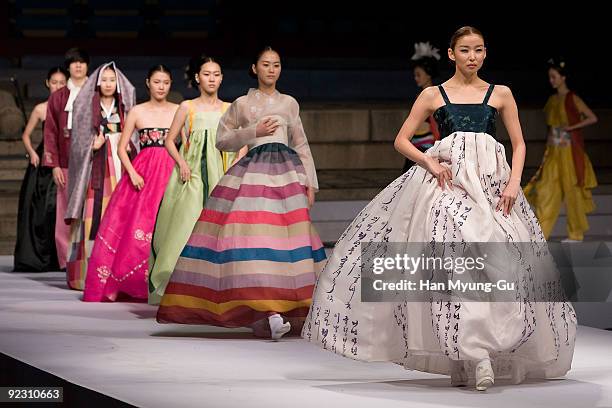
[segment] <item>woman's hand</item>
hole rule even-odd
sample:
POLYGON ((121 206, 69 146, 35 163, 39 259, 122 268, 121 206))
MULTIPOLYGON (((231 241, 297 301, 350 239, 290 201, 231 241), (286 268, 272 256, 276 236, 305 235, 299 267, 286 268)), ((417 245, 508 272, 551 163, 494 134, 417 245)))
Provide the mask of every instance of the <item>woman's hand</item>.
POLYGON ((444 190, 446 184, 452 191, 452 174, 449 168, 440 164, 437 158, 430 157, 428 156, 426 160, 423 164, 427 171, 429 171, 437 180, 439 186, 444 190))
POLYGON ((104 144, 106 140, 105 137, 101 131, 100 131, 96 137, 95 137, 92 148, 95 151, 99 150, 104 144))
POLYGON ((314 205, 315 199, 315 193, 314 189, 310 187, 306 187, 306 192, 308 200, 308 202, 309 210, 314 205))
POLYGON ((182 182, 186 182, 190 180, 191 172, 189 167, 186 162, 183 159, 179 164, 180 174, 182 182))
POLYGON ((137 172, 133 172, 135 173, 130 174, 130 179, 133 185, 136 190, 141 191, 144 187, 144 180, 137 172))
POLYGON ((277 121, 269 117, 257 124, 256 129, 256 137, 260 137, 269 136, 275 132, 279 125, 277 121))
POLYGON ((520 179, 511 179, 506 186, 496 207, 496 211, 503 211, 504 215, 507 216, 509 215, 516 200, 520 187, 520 179))
POLYGON ((36 168, 40 163, 40 159, 38 155, 35 151, 31 151, 33 152, 29 152, 29 156, 30 164, 36 168))
POLYGON ((64 188, 66 183, 64 175, 61 168, 59 167, 54 167, 52 171, 53 178, 55 183, 57 187, 62 188, 64 188))

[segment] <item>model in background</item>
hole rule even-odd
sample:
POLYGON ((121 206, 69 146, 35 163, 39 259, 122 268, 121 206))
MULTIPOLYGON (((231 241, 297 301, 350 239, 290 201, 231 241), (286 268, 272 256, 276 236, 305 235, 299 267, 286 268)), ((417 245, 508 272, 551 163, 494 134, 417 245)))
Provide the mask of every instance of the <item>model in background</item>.
POLYGON ((65 53, 65 66, 70 76, 65 87, 50 95, 47 107, 47 112, 44 130, 44 152, 42 162, 43 166, 52 168, 53 178, 57 188, 56 203, 55 236, 58 262, 61 269, 66 268, 68 252, 68 244, 70 237, 70 225, 65 222, 65 215, 68 203, 68 172, 70 153, 71 136, 73 127, 73 112, 74 102, 82 87, 87 79, 89 57, 86 52, 77 48, 72 48, 65 53))
POLYGON ((275 87, 281 72, 280 54, 268 46, 255 57, 249 73, 258 80, 258 88, 235 100, 221 120, 217 136, 217 147, 222 150, 237 151, 247 144, 249 152, 224 175, 212 193, 174 269, 157 314, 158 322, 205 324, 227 327, 253 327, 256 323, 267 320, 271 339, 278 340, 289 331, 292 323, 300 328, 310 305, 315 279, 325 260, 323 245, 311 222, 309 210, 313 203, 318 184, 314 163, 299 114, 299 105, 293 97, 279 92, 275 87))
POLYGON ((219 100, 218 93, 223 78, 221 66, 213 57, 200 56, 190 60, 189 77, 193 85, 198 87, 201 95, 196 99, 183 101, 177 111, 165 143, 166 148, 177 164, 171 176, 162 201, 155 228, 149 265, 149 303, 158 304, 174 267, 212 190, 224 173, 224 155, 215 147, 217 130, 219 120, 230 104, 219 100), (176 141, 180 134, 182 139, 180 151, 176 147, 176 141))
MULTIPOLYGON (((14 254, 14 270, 28 272, 54 271, 59 269, 55 239, 56 197, 57 191, 53 178, 52 170, 41 165, 44 147, 43 139, 35 150, 32 145, 31 136, 39 121, 42 122, 42 128, 44 133, 45 122, 48 102, 46 101, 35 106, 22 136, 23 143, 30 163, 25 173, 20 192, 17 222, 17 236, 14 254)), ((49 70, 45 81, 45 85, 51 94, 66 86, 68 78, 68 72, 62 67, 57 66, 49 70)))
POLYGON ((150 100, 132 108, 126 118, 118 148, 118 154, 128 176, 122 178, 112 196, 99 228, 89 262, 83 301, 115 301, 122 297, 146 301, 148 294, 148 262, 151 249, 151 241, 160 204, 175 162, 166 151, 164 143, 178 106, 179 105, 166 101, 171 88, 172 79, 170 71, 164 65, 156 65, 149 70, 146 80, 146 85, 150 93, 150 100), (140 152, 132 162, 128 156, 128 145, 135 129, 139 132, 140 152))
MULTIPOLYGON (((412 57, 411 63, 413 70, 414 79, 418 87, 422 90, 433 85, 433 80, 439 75, 438 64, 440 57, 438 49, 433 47, 428 43, 415 43, 415 53, 412 57)), ((428 117, 424 123, 418 128, 411 140, 415 147, 424 152, 433 146, 436 140, 440 139, 438 127, 433 115, 428 117)), ((403 169, 404 173, 416 163, 406 157, 403 169)))
POLYGON ((541 165, 524 190, 526 197, 533 206, 545 236, 548 239, 558 218, 561 204, 565 203, 567 218, 567 238, 562 241, 578 242, 583 240, 585 232, 589 229, 587 214, 593 211, 595 207, 592 196, 592 189, 597 186, 597 181, 592 165, 584 148, 582 129, 597 122, 597 117, 580 97, 567 87, 567 67, 565 61, 550 59, 548 73, 550 84, 556 92, 550 96, 544 108, 548 130, 547 145, 541 165))
MULTIPOLYGON (((121 177, 122 169, 118 153, 118 145, 126 115, 136 102, 135 89, 112 61, 100 66, 85 83, 74 104, 74 115, 73 134, 71 140, 69 175, 69 198, 65 219, 71 222, 71 237, 67 267, 68 286, 74 289, 83 290, 85 282, 88 261, 99 226, 113 191, 121 177)), ((136 153, 136 147, 132 143, 131 152, 136 153)))

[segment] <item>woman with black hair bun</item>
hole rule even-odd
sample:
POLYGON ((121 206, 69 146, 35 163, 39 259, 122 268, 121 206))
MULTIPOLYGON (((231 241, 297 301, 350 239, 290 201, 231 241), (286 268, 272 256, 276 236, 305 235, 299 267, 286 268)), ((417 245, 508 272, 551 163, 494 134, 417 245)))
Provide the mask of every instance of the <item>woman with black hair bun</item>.
POLYGON ((509 87, 487 83, 478 76, 487 55, 484 36, 479 30, 469 26, 458 29, 451 39, 447 57, 455 64, 455 74, 441 85, 423 89, 395 140, 395 149, 418 163, 384 189, 363 209, 338 240, 316 284, 311 306, 302 334, 305 339, 331 352, 362 361, 391 361, 410 369, 450 376, 452 386, 473 385, 477 391, 486 391, 498 379, 507 379, 517 384, 528 378, 553 378, 565 375, 571 366, 576 335, 576 315, 563 290, 562 281, 535 216, 522 193, 520 183, 526 150, 515 100, 509 87), (442 138, 423 154, 410 142, 414 133, 430 115, 435 116, 442 138), (477 281, 493 284, 512 281, 513 291, 468 290, 452 288, 451 284, 461 282, 470 285, 477 281), (512 147, 512 164, 507 163, 504 146, 496 139, 496 123, 499 116, 508 132, 512 147), (457 268, 462 262, 478 262, 479 257, 483 264, 470 270, 457 268))
POLYGON ((215 58, 203 55, 191 59, 187 72, 191 85, 199 89, 201 95, 195 99, 183 101, 176 112, 164 145, 176 163, 174 171, 170 177, 159 212, 153 238, 151 254, 149 262, 149 303, 158 304, 164 292, 167 282, 179 256, 189 237, 204 205, 208 200, 210 193, 226 170, 235 159, 235 154, 224 154, 215 147, 218 123, 230 104, 219 99, 218 94, 223 78, 221 66, 215 58), (181 146, 179 151, 175 142, 181 135, 181 146))
MULTIPOLYGON (((17 223, 17 237, 14 255, 14 270, 28 272, 54 271, 59 269, 55 239, 56 188, 51 169, 41 166, 41 156, 43 155, 44 141, 40 143, 38 147, 34 149, 31 142, 31 135, 40 120, 44 131, 48 102, 46 101, 35 106, 23 133, 22 138, 30 164, 27 169, 21 187, 17 223)), ((51 94, 66 86, 69 74, 63 67, 58 66, 50 69, 46 78, 45 85, 51 94)))
POLYGON ((562 242, 581 242, 584 238, 584 234, 589 228, 587 214, 593 211, 595 207, 592 196, 592 189, 598 185, 592 165, 584 148, 582 129, 597 122, 597 117, 581 98, 567 87, 568 67, 563 58, 549 59, 548 66, 548 75, 550 84, 556 92, 550 96, 544 108, 548 130, 547 144, 542 164, 523 191, 534 209, 546 238, 550 236, 558 217, 561 205, 564 201, 567 213, 567 237, 562 242))
POLYGON ((125 171, 125 175, 118 184, 112 196, 100 225, 89 261, 83 300, 92 302, 115 301, 123 297, 146 301, 148 294, 147 278, 151 239, 160 203, 175 163, 165 148, 164 143, 178 105, 167 101, 171 87, 172 79, 170 70, 163 65, 157 65, 150 68, 145 82, 151 96, 147 102, 134 106, 127 115, 117 150, 125 171), (132 161, 128 155, 128 145, 131 135, 138 131, 140 151, 132 161))
POLYGON ((322 243, 311 222, 309 210, 318 186, 314 163, 299 114, 299 105, 293 97, 279 92, 276 87, 281 71, 281 57, 272 47, 265 47, 254 59, 249 73, 257 78, 258 86, 234 101, 219 123, 217 145, 220 149, 236 151, 246 144, 250 150, 221 179, 211 195, 174 269, 157 314, 157 321, 166 323, 206 324, 225 327, 252 327, 256 334, 278 340, 292 329, 299 330, 308 311, 316 275, 324 264, 325 254, 322 243))
MULTIPOLYGON (((439 75, 438 64, 440 57, 438 49, 433 47, 428 43, 415 43, 415 52, 412 58, 411 64, 416 84, 422 90, 433 85, 433 80, 439 75)), ((428 117, 426 121, 417 130, 411 141, 420 151, 424 152, 433 146, 436 140, 440 140, 440 136, 437 124, 432 115, 428 117)), ((404 173, 416 163, 406 157, 403 169, 404 173)))

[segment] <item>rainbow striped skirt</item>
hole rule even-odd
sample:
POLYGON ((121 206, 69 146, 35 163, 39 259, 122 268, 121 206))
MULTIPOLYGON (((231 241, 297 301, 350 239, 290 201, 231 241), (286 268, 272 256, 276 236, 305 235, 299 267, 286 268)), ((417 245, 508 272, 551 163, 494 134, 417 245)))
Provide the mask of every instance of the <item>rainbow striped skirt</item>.
POLYGON ((282 143, 268 143, 254 148, 225 174, 213 191, 178 261, 167 286, 157 314, 158 323, 206 324, 227 327, 247 326, 274 313, 278 313, 288 318, 305 318, 310 305, 316 277, 324 265, 326 257, 322 243, 311 222, 305 185, 307 178, 302 164, 296 152, 282 143))

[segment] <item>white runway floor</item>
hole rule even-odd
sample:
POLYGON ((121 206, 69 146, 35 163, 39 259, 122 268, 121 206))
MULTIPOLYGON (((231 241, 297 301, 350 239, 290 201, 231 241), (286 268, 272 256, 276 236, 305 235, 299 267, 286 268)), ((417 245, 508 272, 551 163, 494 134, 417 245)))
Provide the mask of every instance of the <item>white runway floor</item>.
MULTIPOLYGON (((158 325, 154 319, 156 309, 145 304, 125 303, 85 303, 80 301, 80 293, 66 289, 62 273, 20 274, 0 272, 0 352, 76 384, 137 406, 150 407, 244 407, 287 408, 400 407, 404 408, 463 407, 512 408, 545 407, 563 408, 612 407, 612 332, 585 327, 579 328, 573 366, 566 379, 525 383, 521 385, 497 384, 485 393, 478 393, 470 388, 451 388, 447 377, 409 371, 390 363, 362 363, 334 355, 295 337, 284 339, 278 343, 254 338, 247 331, 227 330, 205 326, 158 325)), ((8 272, 11 257, 0 257, 0 270, 8 272)))

